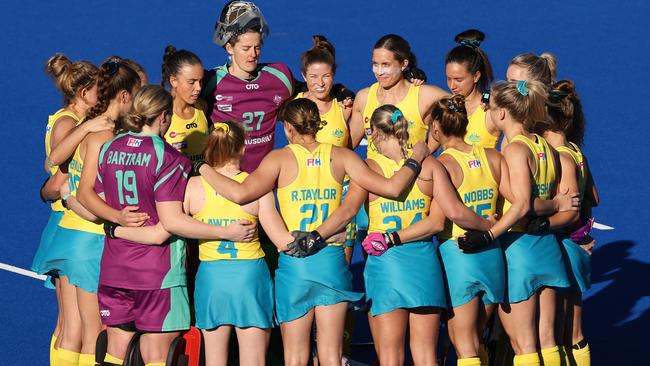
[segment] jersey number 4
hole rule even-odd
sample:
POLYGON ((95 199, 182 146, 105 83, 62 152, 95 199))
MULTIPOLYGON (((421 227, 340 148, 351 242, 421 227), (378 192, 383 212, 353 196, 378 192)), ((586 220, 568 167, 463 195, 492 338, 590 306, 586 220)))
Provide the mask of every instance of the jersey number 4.
POLYGON ((119 198, 119 203, 122 205, 126 204, 133 205, 138 204, 138 197, 135 171, 129 170, 123 171, 118 169, 115 173, 117 181, 117 185, 119 198))

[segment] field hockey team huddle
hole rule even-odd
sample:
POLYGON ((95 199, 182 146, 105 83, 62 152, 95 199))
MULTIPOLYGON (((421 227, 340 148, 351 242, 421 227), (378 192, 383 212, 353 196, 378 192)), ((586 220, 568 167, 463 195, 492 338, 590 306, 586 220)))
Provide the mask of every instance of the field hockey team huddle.
POLYGON ((349 354, 349 322, 355 313, 367 312, 377 358, 381 366, 404 365, 406 338, 414 365, 438 365, 438 333, 444 321, 460 365, 497 365, 495 354, 488 354, 483 334, 500 323, 514 351, 514 365, 590 365, 590 349, 581 329, 581 294, 590 287, 591 209, 598 204, 598 196, 582 146, 585 121, 573 81, 556 79, 556 60, 551 54, 524 54, 511 59, 505 81, 494 82, 490 62, 480 46, 485 36, 478 29, 462 32, 445 58, 448 92, 428 84, 406 39, 392 33, 379 38, 372 50, 372 71, 377 81, 354 94, 334 80, 336 73, 335 48, 322 36, 313 36, 314 46, 300 57, 302 81, 295 80, 285 63, 258 63, 263 42, 269 28, 259 8, 251 2, 231 1, 225 6, 216 25, 213 40, 230 56, 225 64, 208 71, 194 53, 169 46, 163 51, 162 86, 148 85, 145 71, 134 61, 112 56, 98 66, 58 54, 49 59, 46 68, 64 97, 64 106, 49 117, 45 137, 47 180, 41 190, 41 199, 52 202, 50 216, 31 270, 49 276, 45 284, 56 288, 59 314, 50 349, 51 365, 123 365, 135 333, 139 338, 139 351, 146 366, 166 365, 171 342, 192 325, 201 330, 206 365, 227 365, 231 332, 237 337, 241 365, 265 365, 273 327, 281 327, 283 364, 297 366, 315 362, 326 366, 341 365, 349 354), (365 294, 353 291, 350 264, 355 242, 363 246, 365 294), (289 145, 274 151, 276 121, 282 122, 289 145), (96 361, 96 343, 104 324, 108 343, 96 361), (368 143, 365 162, 353 150, 364 140, 368 143))

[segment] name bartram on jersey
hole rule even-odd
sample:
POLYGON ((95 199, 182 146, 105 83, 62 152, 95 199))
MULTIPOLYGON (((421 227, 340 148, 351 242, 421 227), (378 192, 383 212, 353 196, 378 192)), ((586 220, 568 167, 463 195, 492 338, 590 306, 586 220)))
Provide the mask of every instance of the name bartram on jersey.
POLYGON ((139 166, 144 166, 148 167, 151 160, 151 154, 138 152, 136 153, 121 152, 115 151, 109 151, 106 161, 106 164, 112 164, 124 166, 132 165, 139 166))

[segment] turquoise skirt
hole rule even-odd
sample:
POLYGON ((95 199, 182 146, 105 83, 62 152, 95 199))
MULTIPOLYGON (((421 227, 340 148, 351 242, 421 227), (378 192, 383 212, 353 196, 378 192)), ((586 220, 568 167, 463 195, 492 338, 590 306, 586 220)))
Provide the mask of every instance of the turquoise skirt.
POLYGON ((512 304, 526 300, 543 287, 555 287, 562 288, 569 287, 570 283, 565 269, 560 246, 553 234, 531 234, 510 232, 503 235, 500 240, 505 252, 507 271, 507 301, 512 304))
POLYGON ((91 293, 97 293, 101 258, 104 246, 104 242, 105 236, 88 232, 58 227, 51 246, 48 250, 47 257, 42 261, 41 270, 45 273, 57 272, 61 276, 67 276, 69 283, 91 293))
POLYGON ((214 329, 222 325, 230 325, 242 328, 246 327, 271 328, 275 326, 273 310, 273 284, 264 258, 248 260, 225 260, 201 261, 196 276, 194 295, 194 303, 196 319, 196 326, 201 329, 214 329))
POLYGON ((434 307, 447 307, 446 297, 441 263, 432 242, 410 242, 399 246, 393 247, 380 256, 368 256, 364 272, 364 277, 366 292, 366 299, 370 304, 370 312, 373 317, 401 308, 434 307))
POLYGON ((275 298, 277 319, 280 323, 287 322, 300 318, 316 306, 333 305, 342 302, 355 302, 360 300, 364 294, 352 291, 352 275, 346 263, 343 247, 339 246, 327 246, 315 254, 304 258, 297 258, 289 256, 282 252, 279 257, 279 266, 275 273, 275 298))
POLYGON ((467 303, 477 296, 481 298, 484 304, 490 304, 503 303, 505 298, 506 268, 502 250, 499 244, 495 243, 479 252, 470 254, 463 253, 458 247, 456 240, 447 240, 440 245, 439 249, 448 289, 450 302, 453 307, 457 307, 467 303))
POLYGON ((52 244, 60 221, 64 213, 63 211, 51 211, 48 221, 41 235, 40 242, 32 262, 31 270, 39 274, 45 274, 46 272, 42 271, 41 266, 44 259, 47 255, 48 250, 52 244))
POLYGON ((583 293, 587 291, 591 286, 591 256, 575 242, 565 235, 558 235, 558 239, 561 243, 561 249, 565 263, 565 267, 571 283, 571 289, 583 293))

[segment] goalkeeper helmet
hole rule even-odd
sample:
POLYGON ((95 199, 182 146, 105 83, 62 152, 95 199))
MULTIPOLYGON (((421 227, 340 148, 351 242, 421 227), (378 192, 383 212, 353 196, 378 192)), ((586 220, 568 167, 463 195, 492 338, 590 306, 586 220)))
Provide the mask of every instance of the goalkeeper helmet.
POLYGON ((269 32, 269 27, 259 7, 252 2, 248 1, 243 1, 233 0, 225 5, 215 26, 213 38, 213 42, 223 47, 231 39, 249 30, 253 30, 261 33, 264 38, 269 32))

